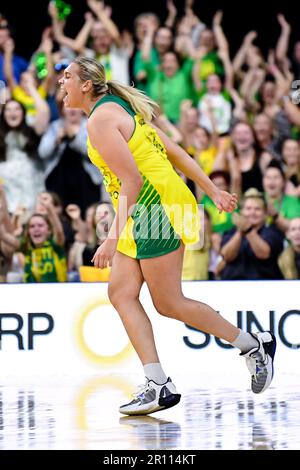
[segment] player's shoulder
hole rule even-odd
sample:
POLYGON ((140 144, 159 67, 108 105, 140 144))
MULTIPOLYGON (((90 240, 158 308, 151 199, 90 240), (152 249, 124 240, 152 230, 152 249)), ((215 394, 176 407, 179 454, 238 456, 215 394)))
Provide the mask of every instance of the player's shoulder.
POLYGON ((101 106, 97 107, 89 117, 87 125, 89 130, 92 130, 96 126, 109 124, 111 126, 116 125, 117 127, 120 117, 120 115, 117 108, 114 105, 114 103, 103 103, 101 106))
POLYGON ((113 118, 117 118, 118 110, 119 112, 119 106, 115 104, 117 103, 111 102, 106 102, 94 108, 89 117, 89 121, 91 121, 95 119, 99 120, 100 119, 105 119, 109 117, 113 118))

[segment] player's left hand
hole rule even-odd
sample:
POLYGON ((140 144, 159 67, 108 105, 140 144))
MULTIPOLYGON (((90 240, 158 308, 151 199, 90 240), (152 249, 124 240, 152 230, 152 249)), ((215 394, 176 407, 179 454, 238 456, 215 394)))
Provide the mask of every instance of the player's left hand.
POLYGON ((92 260, 94 264, 94 266, 98 268, 103 269, 109 266, 112 266, 112 263, 113 257, 116 251, 117 245, 117 240, 110 239, 106 239, 97 250, 92 260))
POLYGON ((226 212, 230 213, 234 211, 237 207, 238 202, 238 198, 236 194, 231 194, 225 191, 224 191, 219 190, 213 201, 216 206, 219 210, 221 212, 225 211, 226 212))

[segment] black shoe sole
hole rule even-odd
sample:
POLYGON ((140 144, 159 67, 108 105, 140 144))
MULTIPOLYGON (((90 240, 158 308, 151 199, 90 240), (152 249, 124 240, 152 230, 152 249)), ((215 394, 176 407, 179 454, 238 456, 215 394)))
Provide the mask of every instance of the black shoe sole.
POLYGON ((180 402, 181 396, 180 394, 173 394, 169 396, 164 398, 159 398, 159 403, 158 401, 159 406, 166 408, 164 409, 172 407, 176 405, 180 402))

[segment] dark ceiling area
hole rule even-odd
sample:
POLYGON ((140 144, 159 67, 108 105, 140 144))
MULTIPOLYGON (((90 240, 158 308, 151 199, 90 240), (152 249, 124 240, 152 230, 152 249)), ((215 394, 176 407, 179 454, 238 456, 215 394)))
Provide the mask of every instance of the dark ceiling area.
MULTIPOLYGON (((195 1, 194 10, 206 24, 210 24, 213 14, 219 9, 224 10, 224 20, 223 24, 225 32, 230 39, 231 48, 233 52, 238 48, 244 35, 250 30, 255 29, 258 33, 257 43, 264 51, 276 44, 280 29, 275 15, 280 12, 284 13, 293 27, 293 40, 300 39, 297 9, 294 1, 288 0, 256 1, 258 0, 240 2, 224 0, 209 0, 209 2, 201 1, 195 1)), ((0 12, 6 16, 13 27, 17 46, 17 53, 29 57, 38 45, 43 28, 51 22, 47 13, 48 0, 29 0, 25 2, 10 0, 1 1, 0 12)), ((113 18, 121 29, 127 29, 132 30, 134 17, 144 11, 153 11, 159 14, 162 20, 167 16, 166 0, 144 0, 140 2, 110 0, 106 2, 113 7, 113 18)), ((83 23, 84 14, 87 10, 86 0, 65 0, 73 6, 73 11, 68 21, 67 28, 67 33, 74 36, 83 23)), ((184 0, 175 0, 180 16, 184 10, 184 0)))

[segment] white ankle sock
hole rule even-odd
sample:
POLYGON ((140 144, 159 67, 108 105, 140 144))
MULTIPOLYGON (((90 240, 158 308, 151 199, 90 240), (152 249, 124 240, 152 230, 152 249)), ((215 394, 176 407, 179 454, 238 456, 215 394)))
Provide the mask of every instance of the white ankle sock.
POLYGON ((258 341, 249 333, 240 330, 240 332, 236 340, 231 343, 233 346, 241 350, 242 354, 243 353, 250 351, 250 350, 259 346, 258 341))
POLYGON ((165 374, 160 363, 152 363, 144 365, 144 372, 146 377, 150 380, 152 380, 158 384, 162 384, 166 383, 168 378, 165 374))

